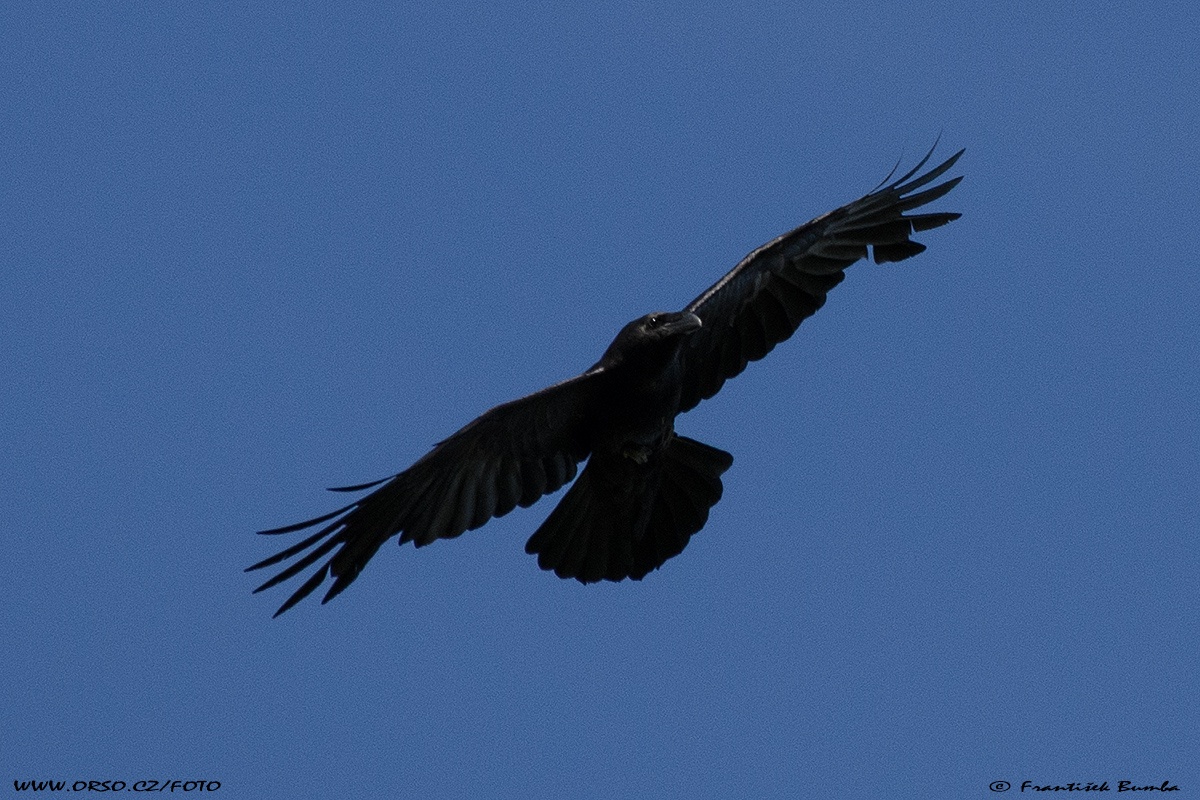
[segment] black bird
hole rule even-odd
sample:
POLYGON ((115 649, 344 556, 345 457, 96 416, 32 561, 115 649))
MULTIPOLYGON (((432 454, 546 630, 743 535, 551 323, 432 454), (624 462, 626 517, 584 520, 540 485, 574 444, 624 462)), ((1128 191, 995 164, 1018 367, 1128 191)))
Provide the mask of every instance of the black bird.
POLYGON ((827 293, 843 279, 845 269, 870 253, 876 263, 899 261, 923 252, 925 246, 910 239, 910 234, 939 227, 960 217, 956 212, 905 214, 947 194, 962 180, 959 176, 918 192, 950 170, 963 150, 918 177, 932 150, 911 171, 863 196, 759 247, 681 311, 652 313, 626 324, 595 365, 582 374, 515 401, 496 406, 439 444, 411 467, 390 478, 334 491, 375 490, 349 505, 318 518, 261 533, 284 534, 328 523, 304 540, 248 568, 258 570, 305 554, 255 590, 263 591, 326 559, 274 614, 282 614, 331 577, 334 581, 321 602, 327 602, 351 584, 383 543, 393 536, 419 547, 472 530, 565 485, 575 477, 578 463, 588 459, 580 477, 525 545, 542 569, 583 582, 637 580, 681 552, 703 525, 724 491, 720 477, 734 461, 730 453, 674 433, 674 417, 717 393, 723 383, 766 354, 823 305, 827 293))

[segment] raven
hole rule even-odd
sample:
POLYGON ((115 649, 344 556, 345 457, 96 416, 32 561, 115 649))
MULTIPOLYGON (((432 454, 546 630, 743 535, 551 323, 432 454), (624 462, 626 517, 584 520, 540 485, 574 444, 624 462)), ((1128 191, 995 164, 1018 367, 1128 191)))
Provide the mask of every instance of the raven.
POLYGON ((845 269, 869 253, 876 263, 901 261, 926 249, 909 235, 944 225, 961 216, 950 212, 906 214, 949 193, 962 179, 960 175, 920 191, 951 169, 963 151, 919 176, 933 149, 912 170, 889 184, 890 176, 866 196, 821 216, 757 248, 680 312, 654 312, 625 325, 595 365, 577 376, 520 399, 494 407, 440 443, 408 469, 386 479, 334 491, 375 490, 333 513, 261 533, 284 534, 328 523, 303 540, 246 569, 253 571, 305 554, 254 590, 266 590, 328 557, 274 614, 281 615, 331 577, 334 581, 321 602, 327 602, 350 585, 383 543, 393 536, 419 547, 475 529, 519 506, 526 507, 575 479, 578 464, 587 460, 582 473, 524 547, 543 569, 584 582, 638 580, 683 550, 723 494, 721 476, 734 461, 729 453, 675 433, 674 418, 715 394, 750 362, 762 358, 824 304, 827 293, 843 279, 845 269))

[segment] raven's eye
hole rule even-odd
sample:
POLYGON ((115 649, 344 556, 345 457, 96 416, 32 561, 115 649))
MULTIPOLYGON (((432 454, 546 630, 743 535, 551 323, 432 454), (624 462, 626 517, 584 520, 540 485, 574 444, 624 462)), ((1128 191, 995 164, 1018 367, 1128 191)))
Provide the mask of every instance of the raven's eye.
POLYGON ((660 323, 660 319, 659 315, 652 315, 647 322, 650 327, 657 327, 660 323))

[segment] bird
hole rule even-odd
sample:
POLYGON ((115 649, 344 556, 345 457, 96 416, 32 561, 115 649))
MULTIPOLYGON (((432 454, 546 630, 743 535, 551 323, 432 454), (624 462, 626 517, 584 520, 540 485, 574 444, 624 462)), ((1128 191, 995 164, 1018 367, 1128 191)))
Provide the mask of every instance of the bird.
POLYGON ((893 181, 899 163, 875 189, 756 248, 679 312, 653 312, 627 323, 593 366, 580 374, 519 399, 496 406, 440 442, 408 468, 387 478, 331 491, 369 493, 329 514, 259 533, 276 536, 318 527, 310 536, 245 569, 248 573, 296 559, 253 591, 262 592, 320 564, 275 612, 277 618, 331 579, 323 604, 344 591, 389 538, 422 547, 440 539, 452 539, 573 483, 524 546, 542 569, 581 582, 640 580, 683 551, 723 495, 722 475, 733 465, 732 454, 675 432, 675 418, 717 394, 723 385, 793 334, 800 323, 818 311, 851 264, 869 257, 877 264, 905 260, 927 249, 910 237, 960 218, 956 212, 908 213, 947 195, 962 179, 962 175, 935 183, 957 163, 963 149, 921 174, 937 146, 937 142, 915 167, 893 181))

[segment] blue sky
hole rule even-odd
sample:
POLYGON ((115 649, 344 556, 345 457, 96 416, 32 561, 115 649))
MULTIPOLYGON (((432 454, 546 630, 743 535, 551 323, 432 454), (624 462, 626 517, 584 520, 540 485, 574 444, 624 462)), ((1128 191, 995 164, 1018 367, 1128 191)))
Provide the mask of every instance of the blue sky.
POLYGON ((0 740, 3 780, 219 779, 222 797, 359 796, 577 798, 650 797, 989 797, 989 782, 1174 781, 1186 797, 1200 791, 1200 566, 1195 535, 1200 523, 1200 268, 1200 113, 1195 4, 1150 2, 1133 9, 1027 5, 978 9, 945 3, 798 4, 742 2, 702 4, 154 4, 8 3, 0 13, 0 357, 1 481, 8 556, 0 740), (282 591, 251 597, 257 579, 241 571, 277 546, 252 532, 330 511, 338 499, 321 490, 393 474, 483 410, 586 369, 624 322, 650 310, 681 308, 758 244, 873 187, 901 156, 910 164, 941 134, 944 155, 964 146, 963 184, 937 206, 964 218, 921 237, 930 250, 900 265, 859 265, 796 336, 676 424, 679 431, 734 453, 722 500, 685 552, 642 582, 583 586, 542 573, 522 548, 555 499, 423 550, 385 546, 351 590, 324 608, 310 601, 272 622, 282 591))

